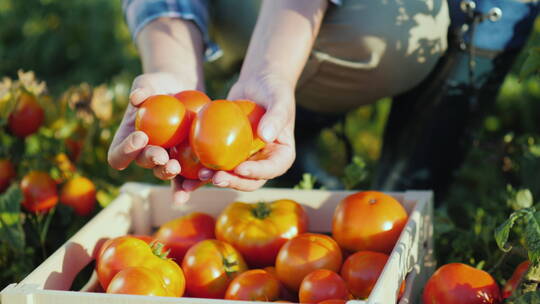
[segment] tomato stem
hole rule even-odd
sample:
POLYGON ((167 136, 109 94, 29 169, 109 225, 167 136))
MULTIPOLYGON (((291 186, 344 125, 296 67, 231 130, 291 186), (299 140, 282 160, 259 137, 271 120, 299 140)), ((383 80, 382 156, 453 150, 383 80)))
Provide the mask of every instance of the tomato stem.
POLYGON ((166 251, 164 251, 164 244, 156 241, 152 241, 149 245, 151 247, 153 254, 162 259, 167 259, 170 252, 170 249, 166 251))
POLYGON ((225 257, 223 257, 223 263, 225 271, 225 272, 229 277, 238 272, 239 265, 237 261, 231 261, 227 258, 225 257))
POLYGON ((259 202, 254 205, 256 206, 252 208, 252 212, 255 217, 259 219, 264 219, 270 215, 271 211, 271 210, 268 203, 264 202, 259 202))

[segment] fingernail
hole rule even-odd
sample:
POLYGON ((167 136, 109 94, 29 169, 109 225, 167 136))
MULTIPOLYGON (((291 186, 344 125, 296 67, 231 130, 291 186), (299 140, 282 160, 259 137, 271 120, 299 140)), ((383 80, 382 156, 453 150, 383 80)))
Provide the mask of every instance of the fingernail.
POLYGON ((268 126, 262 130, 262 134, 261 134, 264 141, 269 142, 273 141, 275 138, 276 134, 275 128, 271 125, 268 126))
POLYGON ((140 133, 135 133, 132 137, 132 143, 133 147, 137 149, 142 148, 146 145, 146 136, 140 133))
POLYGON ((175 175, 179 173, 180 171, 180 169, 178 165, 176 164, 172 164, 170 165, 165 167, 165 170, 166 174, 171 175, 175 175))
POLYGON ((131 92, 129 96, 129 99, 132 99, 134 95, 138 93, 141 89, 139 88, 137 88, 131 92))
POLYGON ((152 157, 152 161, 157 165, 164 165, 168 161, 167 157, 162 154, 160 154, 152 157))
POLYGON ((201 169, 199 173, 199 178, 202 180, 207 180, 211 178, 212 173, 213 172, 207 169, 201 169))
POLYGON ((230 183, 226 181, 222 181, 220 182, 215 184, 216 186, 223 187, 227 187, 229 184, 230 183))

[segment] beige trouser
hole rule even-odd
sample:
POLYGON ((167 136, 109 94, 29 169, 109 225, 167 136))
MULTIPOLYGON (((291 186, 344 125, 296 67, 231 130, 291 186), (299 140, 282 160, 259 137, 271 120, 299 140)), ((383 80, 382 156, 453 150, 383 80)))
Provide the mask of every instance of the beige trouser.
MULTIPOLYGON (((371 103, 383 97, 393 96, 411 89, 425 78, 447 48, 447 31, 449 24, 449 15, 446 0, 343 0, 343 6, 329 5, 323 24, 297 86, 297 103, 311 110, 330 113, 343 112, 364 104, 371 103)), ((245 53, 251 32, 255 23, 260 1, 252 0, 214 0, 212 13, 214 24, 212 31, 212 37, 220 46, 225 54, 213 64, 224 70, 228 70, 238 68, 245 53)))

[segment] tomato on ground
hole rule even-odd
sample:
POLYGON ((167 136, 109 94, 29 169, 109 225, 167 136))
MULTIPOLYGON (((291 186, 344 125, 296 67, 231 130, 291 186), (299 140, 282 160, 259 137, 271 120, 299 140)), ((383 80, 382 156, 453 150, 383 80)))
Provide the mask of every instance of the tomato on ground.
POLYGON ((294 291, 298 291, 301 283, 305 276, 314 270, 319 269, 327 269, 335 272, 339 271, 342 261, 342 255, 341 250, 335 241, 328 236, 320 234, 310 233, 305 233, 297 236, 285 243, 280 250, 276 259, 276 272, 280 281, 288 288, 294 291))
POLYGON ((164 148, 169 148, 177 145, 183 141, 187 136, 189 131, 189 123, 186 118, 186 110, 184 104, 172 96, 166 95, 155 95, 146 99, 139 107, 136 114, 135 126, 136 130, 142 131, 149 137, 148 145, 160 146, 164 148))
POLYGON ((280 291, 280 282, 275 276, 261 269, 252 269, 254 270, 249 270, 237 276, 229 285, 226 291, 225 299, 232 300, 261 301, 272 301, 278 299, 280 291))
POLYGON ((8 126, 11 133, 16 136, 22 138, 26 137, 36 132, 41 126, 44 120, 45 116, 43 108, 37 103, 36 97, 24 91, 20 96, 18 101, 14 109, 10 114, 8 118, 8 126))
POLYGON ((218 218, 216 225, 216 235, 217 239, 225 241, 229 243, 239 250, 250 266, 255 267, 261 267, 273 265, 280 249, 286 241, 294 237, 307 231, 308 218, 302 206, 293 200, 283 199, 272 202, 261 202, 252 204, 237 202, 228 205, 218 218))
POLYGON ((299 295, 300 303, 318 303, 322 301, 334 299, 340 299, 347 300, 349 296, 348 290, 344 280, 336 273, 332 271, 324 269, 318 269, 308 274, 303 280, 300 286, 299 295))
POLYGON ((0 159, 0 193, 1 193, 8 188, 11 182, 15 177, 16 176, 16 172, 14 167, 11 161, 7 159, 0 159))
POLYGON ((401 204, 391 196, 381 192, 375 191, 363 191, 348 196, 340 202, 334 213, 332 230, 332 234, 334 238, 342 248, 351 251, 359 251, 364 250, 381 252, 389 254, 395 245, 408 218, 407 213, 401 204))
POLYGON ((172 296, 179 297, 184 294, 185 282, 185 278, 182 269, 172 260, 167 258, 163 253, 161 247, 157 244, 152 248, 144 241, 138 238, 131 236, 124 236, 109 240, 103 244, 97 259, 96 270, 100 284, 104 290, 107 290, 111 281, 116 274, 125 269, 131 267, 146 267, 159 276, 168 292, 172 296))
POLYGON ((494 304, 502 302, 500 290, 496 282, 490 274, 482 270, 474 268, 468 265, 460 263, 449 263, 438 268, 428 281, 424 288, 422 300, 424 304, 448 304, 452 303, 469 304, 494 304))
POLYGON ((514 272, 503 288, 502 293, 503 300, 511 296, 518 286, 519 283, 531 264, 530 261, 526 260, 519 264, 516 268, 514 272))
POLYGON ((88 179, 88 178, 80 176, 71 178, 62 188, 60 195, 60 203, 62 203, 73 208, 75 213, 81 216, 86 216, 90 214, 93 210, 95 206, 96 202, 96 189, 93 182, 88 179))
POLYGON ((170 250, 169 257, 173 259, 179 264, 181 264, 186 253, 189 248, 198 242, 207 239, 213 239, 215 236, 215 221, 213 217, 204 213, 195 212, 175 219, 163 224, 154 235, 157 240, 165 244, 170 250))
POLYGON ((118 272, 112 279, 106 291, 107 293, 118 294, 144 295, 147 296, 172 296, 168 291, 159 275, 155 272, 145 267, 128 267, 118 272))
POLYGON ((41 212, 45 212, 56 206, 58 199, 58 195, 55 181, 50 177, 48 173, 40 171, 32 171, 23 177, 20 184, 23 195, 24 196, 22 204, 27 211, 36 213, 41 212))
POLYGON ((251 127, 248 119, 239 106, 234 102, 223 100, 217 100, 205 105, 197 114, 193 122, 190 134, 190 143, 195 153, 203 165, 214 170, 223 170, 227 171, 233 169, 239 164, 248 158, 253 138, 251 127))
POLYGON ((247 266, 241 254, 229 244, 218 240, 203 240, 192 246, 187 252, 182 263, 182 268, 184 271, 186 279, 186 290, 189 296, 208 298, 224 298, 228 286, 232 280, 240 274, 247 270, 247 266))

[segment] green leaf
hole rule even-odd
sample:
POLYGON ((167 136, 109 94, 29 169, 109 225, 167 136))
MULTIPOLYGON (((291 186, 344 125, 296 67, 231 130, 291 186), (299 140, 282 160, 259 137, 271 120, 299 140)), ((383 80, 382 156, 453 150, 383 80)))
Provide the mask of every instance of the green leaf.
POLYGON ((536 291, 534 292, 529 292, 519 296, 510 298, 506 303, 509 304, 523 304, 540 303, 540 291, 536 291))
POLYGON ((294 186, 294 189, 307 190, 311 190, 315 188, 315 184, 317 179, 312 175, 309 173, 304 173, 302 177, 302 179, 298 184, 294 186))
POLYGON ((516 221, 520 218, 527 216, 531 216, 533 212, 535 212, 534 208, 529 208, 525 209, 522 209, 512 213, 508 219, 505 222, 495 229, 494 235, 496 242, 498 246, 502 251, 507 252, 511 250, 511 246, 507 247, 506 246, 508 239, 510 231, 516 221))
POLYGON ((525 239, 526 245, 528 252, 530 262, 531 261, 540 261, 540 212, 537 212, 530 216, 529 215, 526 223, 525 234, 525 239))
POLYGON ((531 191, 528 189, 524 189, 517 191, 517 192, 511 204, 511 207, 515 210, 532 207, 533 203, 533 197, 531 191))
POLYGON ((368 172, 366 162, 362 158, 358 156, 354 156, 351 163, 345 168, 343 180, 346 189, 353 189, 357 185, 366 179, 368 175, 368 172))
POLYGON ((5 193, 0 196, 0 232, 1 240, 4 240, 9 243, 11 247, 18 251, 23 251, 25 244, 25 238, 20 215, 20 206, 22 199, 22 192, 16 185, 12 185, 5 193))
POLYGON ((532 74, 538 74, 540 70, 540 47, 534 47, 529 50, 529 54, 524 62, 519 75, 520 80, 522 80, 526 78, 532 74))

